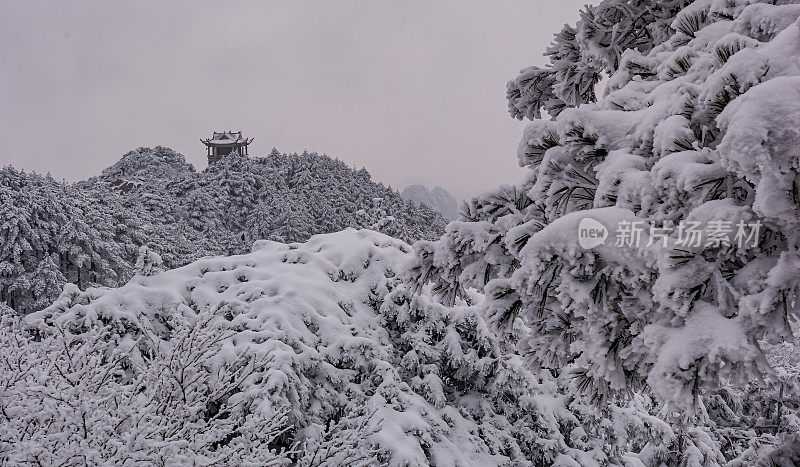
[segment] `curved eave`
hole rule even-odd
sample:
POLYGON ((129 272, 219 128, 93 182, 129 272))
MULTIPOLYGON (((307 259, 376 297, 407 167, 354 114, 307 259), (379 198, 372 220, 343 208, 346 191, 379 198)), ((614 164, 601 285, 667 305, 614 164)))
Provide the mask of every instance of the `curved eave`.
POLYGON ((201 139, 201 142, 208 146, 216 146, 239 145, 247 145, 251 143, 254 138, 238 140, 237 141, 229 140, 218 141, 214 140, 205 140, 201 139))

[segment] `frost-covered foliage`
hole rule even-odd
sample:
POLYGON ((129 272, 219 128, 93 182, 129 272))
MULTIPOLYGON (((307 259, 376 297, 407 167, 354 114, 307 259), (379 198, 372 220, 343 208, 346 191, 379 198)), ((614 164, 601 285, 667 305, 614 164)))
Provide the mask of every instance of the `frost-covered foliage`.
POLYGON ((186 163, 183 156, 167 148, 158 147, 133 150, 99 176, 76 184, 61 183, 47 177, 21 172, 10 167, 0 168, 0 300, 21 313, 42 308, 52 302, 66 281, 83 288, 96 285, 119 286, 134 274, 143 272, 136 260, 144 259, 142 266, 151 267, 148 258, 140 258, 140 247, 146 244, 150 253, 161 257, 166 268, 180 266, 206 255, 244 253, 253 240, 304 241, 314 234, 337 231, 349 227, 373 228, 406 241, 435 238, 443 232, 444 219, 432 210, 403 200, 398 193, 372 181, 366 170, 357 171, 336 160, 314 154, 282 155, 275 151, 266 158, 230 156, 199 173, 186 163))
POLYGON ((160 271, 163 264, 163 262, 160 256, 145 245, 144 245, 139 248, 136 262, 134 266, 137 274, 148 276, 160 271))
POLYGON ((508 83, 507 92, 510 114, 516 118, 540 118, 542 110, 554 116, 566 108, 596 101, 595 86, 604 75, 608 76, 618 70, 626 49, 646 53, 670 37, 674 32, 673 18, 683 8, 692 0, 605 0, 594 6, 587 6, 580 13, 580 19, 575 26, 566 25, 555 36, 554 41, 546 51, 549 62, 545 67, 534 66, 523 69, 515 79, 508 83))
POLYGON ((72 282, 83 288, 92 285, 116 286, 127 279, 139 245, 143 243, 146 232, 139 216, 124 207, 121 199, 101 187, 91 186, 83 189, 57 182, 51 178, 17 171, 10 167, 0 169, 0 301, 20 311, 44 308, 57 296, 65 282, 72 282))
MULTIPOLYGON (((782 436, 797 430, 798 396, 789 396, 786 372, 774 362, 782 344, 793 339, 789 321, 798 315, 800 274, 800 4, 791 1, 703 0, 692 2, 605 1, 584 10, 577 27, 565 27, 549 50, 550 66, 527 69, 509 85, 508 99, 514 117, 538 118, 526 127, 518 152, 519 163, 530 172, 517 186, 504 186, 470 200, 439 242, 418 242, 411 277, 419 289, 429 282, 440 303, 450 306, 460 300, 471 301, 472 289, 487 296, 480 306, 493 326, 505 330, 533 369, 548 369, 579 398, 605 408, 651 394, 657 403, 646 410, 668 423, 678 437, 667 460, 690 465, 717 465, 746 454, 745 466, 781 443, 787 451, 798 444, 782 436), (604 243, 594 248, 581 247, 578 227, 586 217, 599 222, 609 231, 604 243), (681 225, 698 225, 705 236, 699 244, 681 242, 681 225), (602 98, 595 103, 594 88, 601 74, 609 76, 602 98), (643 227, 638 243, 625 235, 636 222, 643 227), (739 244, 736 237, 740 223, 750 239, 739 244), (539 119, 542 109, 553 118, 539 119)), ((647 465, 654 461, 652 445, 640 445, 639 457, 647 465)))
MULTIPOLYGON (((285 242, 303 241, 316 234, 337 231, 349 227, 371 227, 373 222, 365 224, 358 211, 379 208, 391 219, 381 231, 405 241, 434 238, 442 232, 443 219, 431 209, 419 209, 402 199, 397 192, 372 181, 366 169, 355 170, 341 161, 312 153, 294 154, 281 154, 275 150, 265 157, 228 156, 199 173, 187 169, 182 156, 166 148, 141 148, 127 154, 117 163, 86 183, 102 183, 109 186, 127 186, 125 201, 139 211, 147 211, 161 225, 173 223, 180 232, 170 232, 166 239, 190 229, 192 243, 210 239, 219 245, 209 245, 211 254, 246 252, 253 240, 267 239, 285 242)), ((165 251, 158 251, 168 265, 185 264, 186 261, 171 261, 165 251)), ((185 252, 174 252, 179 257, 185 252)))
MULTIPOLYGON (((170 341, 163 341, 146 327, 135 338, 119 334, 112 323, 76 329, 71 322, 54 322, 39 339, 31 339, 17 316, 5 308, 0 326, 0 346, 4 350, 0 363, 0 462, 4 465, 93 465, 142 463, 164 465, 204 465, 251 462, 261 465, 288 465, 285 453, 276 451, 274 446, 287 429, 285 412, 272 412, 266 407, 251 407, 250 401, 237 396, 243 384, 263 361, 235 362, 219 358, 223 342, 233 334, 208 314, 188 317, 175 314, 165 317, 170 333, 170 341), (133 349, 137 346, 148 349, 145 357, 133 349)), ((72 284, 65 293, 79 293, 72 284)))
POLYGON ((533 373, 492 332, 476 308, 460 305, 448 308, 434 302, 428 293, 414 294, 401 282, 398 273, 414 253, 409 245, 376 232, 350 230, 314 237, 304 245, 258 241, 250 254, 203 259, 183 267, 147 276, 138 276, 119 289, 67 287, 52 306, 21 319, 8 316, 0 332, 4 357, 0 362, 0 463, 108 463, 209 464, 223 459, 226 464, 280 465, 287 460, 302 465, 554 465, 592 464, 613 460, 604 447, 619 437, 635 445, 641 430, 624 422, 643 409, 634 405, 609 416, 617 425, 591 428, 592 411, 562 394, 549 372, 533 373))

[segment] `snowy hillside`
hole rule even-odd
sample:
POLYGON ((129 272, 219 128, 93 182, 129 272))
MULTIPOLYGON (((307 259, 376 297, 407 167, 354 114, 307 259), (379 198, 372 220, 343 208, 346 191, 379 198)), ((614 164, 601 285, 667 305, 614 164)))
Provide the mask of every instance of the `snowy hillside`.
POLYGON ((412 295, 399 279, 400 266, 414 255, 407 244, 375 232, 348 230, 289 245, 259 240, 250 254, 204 259, 174 270, 138 277, 119 289, 67 287, 54 305, 2 330, 0 337, 6 358, 1 362, 0 458, 4 463, 35 462, 59 464, 73 457, 118 463, 157 458, 168 464, 212 461, 233 456, 241 461, 294 459, 307 466, 316 449, 325 449, 327 465, 343 465, 371 459, 395 465, 498 465, 536 459, 545 464, 556 458, 603 459, 607 456, 593 447, 595 434, 586 434, 576 448, 569 432, 579 429, 583 412, 570 410, 552 382, 532 375, 517 357, 507 353, 474 308, 437 306, 425 295, 412 295), (62 373, 39 380, 51 363, 60 366, 62 373), (40 342, 25 341, 24 328, 43 337, 40 342))
POLYGON ((404 201, 397 192, 372 181, 367 170, 354 170, 342 162, 314 154, 284 155, 274 152, 265 158, 231 156, 199 173, 181 155, 167 148, 158 147, 133 150, 97 177, 75 184, 65 184, 48 177, 17 171, 9 166, 0 170, 0 300, 21 312, 48 306, 66 281, 84 288, 91 285, 120 286, 132 276, 139 248, 144 244, 160 255, 166 267, 180 266, 206 255, 245 253, 255 239, 269 239, 289 242, 306 240, 314 234, 337 231, 349 227, 373 228, 406 241, 437 238, 443 231, 445 220, 433 210, 404 201))
MULTIPOLYGON (((91 463, 157 462, 167 464, 211 463, 277 465, 468 465, 651 465, 655 459, 670 459, 684 435, 656 414, 653 401, 643 394, 626 403, 608 403, 601 421, 594 406, 578 402, 550 371, 533 371, 481 316, 479 295, 470 297, 477 304, 438 305, 426 290, 414 291, 403 282, 404 265, 415 258, 411 246, 376 232, 348 230, 289 245, 270 241, 257 241, 251 254, 206 258, 177 269, 140 275, 118 289, 66 287, 57 301, 46 309, 19 319, 6 309, 0 328, 0 395, 0 461, 6 464, 35 463, 50 465, 77 459, 91 463)), ((770 349, 771 360, 790 374, 797 374, 798 345, 770 349)), ((707 427, 695 427, 688 436, 692 443, 712 443, 707 427)), ((772 451, 768 445, 745 452, 743 459, 772 451)), ((727 429, 732 436, 747 432, 727 429)))
POLYGON ((444 189, 438 186, 430 190, 426 187, 422 185, 410 185, 401 192, 402 197, 417 204, 425 204, 440 213, 447 219, 452 221, 458 218, 458 201, 454 198, 444 189))
POLYGON ((435 238, 443 231, 443 220, 431 209, 415 209, 394 191, 373 181, 365 169, 355 170, 341 161, 313 153, 282 154, 274 150, 266 157, 229 156, 198 173, 185 162, 183 156, 167 148, 138 148, 127 154, 117 163, 107 169, 98 177, 89 180, 84 184, 102 183, 109 187, 126 186, 124 200, 138 211, 146 211, 162 224, 175 222, 191 226, 202 238, 211 237, 229 252, 245 251, 253 240, 268 239, 290 242, 307 240, 311 235, 340 230, 347 227, 371 227, 406 241, 435 238))

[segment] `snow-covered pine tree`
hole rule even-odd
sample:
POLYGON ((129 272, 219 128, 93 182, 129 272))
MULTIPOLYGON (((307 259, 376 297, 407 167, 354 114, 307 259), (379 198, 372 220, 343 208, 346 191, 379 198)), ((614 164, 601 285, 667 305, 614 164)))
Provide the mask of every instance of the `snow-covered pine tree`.
MULTIPOLYGON (((419 242, 411 273, 419 288, 430 281, 445 305, 469 296, 470 286, 487 295, 482 307, 492 322, 510 332, 533 367, 551 370, 577 393, 602 406, 631 400, 632 395, 651 393, 665 405, 661 415, 671 422, 677 434, 672 448, 688 463, 720 463, 720 452, 732 458, 738 450, 714 436, 723 432, 720 426, 691 435, 693 429, 709 423, 706 403, 718 387, 763 380, 773 374, 760 342, 778 343, 793 338, 788 319, 797 315, 800 280, 800 132, 799 5, 794 1, 701 0, 693 2, 604 1, 583 11, 577 27, 564 27, 549 50, 550 66, 527 69, 508 86, 511 115, 535 119, 526 127, 518 152, 519 164, 531 171, 516 187, 502 187, 471 200, 462 212, 463 221, 451 223, 440 242, 419 242), (610 233, 604 244, 590 250, 580 247, 577 228, 586 217, 602 223, 610 233), (701 226, 702 243, 687 245, 680 224, 701 226), (603 72, 610 75, 601 99, 594 104, 596 83, 603 72), (631 236, 635 225, 643 226, 638 243, 631 236), (543 110, 553 117, 540 120, 543 110)), ((790 426, 774 412, 765 423, 773 431, 786 432, 790 426)))
POLYGON ((81 190, 59 183, 51 178, 17 171, 10 167, 0 169, 0 265, 0 299, 21 312, 31 311, 47 305, 56 297, 65 281, 75 282, 83 287, 95 285, 117 285, 119 278, 129 275, 140 235, 137 222, 116 200, 115 195, 102 187, 81 190))
POLYGON ((149 276, 158 272, 162 269, 163 263, 161 256, 145 245, 142 245, 139 249, 137 259, 135 265, 134 265, 136 273, 143 276, 149 276))
POLYGON ((631 48, 641 53, 647 53, 656 45, 668 39, 673 31, 671 24, 676 14, 692 0, 649 1, 645 0, 614 0, 602 2, 594 7, 586 6, 580 13, 581 18, 575 26, 565 25, 545 53, 550 62, 544 67, 533 66, 523 69, 516 78, 508 83, 507 92, 510 114, 516 118, 540 118, 543 110, 554 117, 564 109, 596 101, 595 86, 604 76, 608 76, 617 71, 623 52, 631 48))

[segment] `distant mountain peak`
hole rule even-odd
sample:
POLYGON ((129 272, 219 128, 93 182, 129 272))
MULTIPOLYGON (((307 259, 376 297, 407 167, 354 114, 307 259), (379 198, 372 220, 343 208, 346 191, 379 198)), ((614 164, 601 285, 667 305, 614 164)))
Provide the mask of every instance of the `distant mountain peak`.
POLYGON ((405 188, 401 194, 402 197, 417 204, 425 204, 440 213, 447 219, 451 221, 458 218, 458 202, 448 191, 441 187, 437 186, 430 190, 423 185, 415 184, 405 188))

